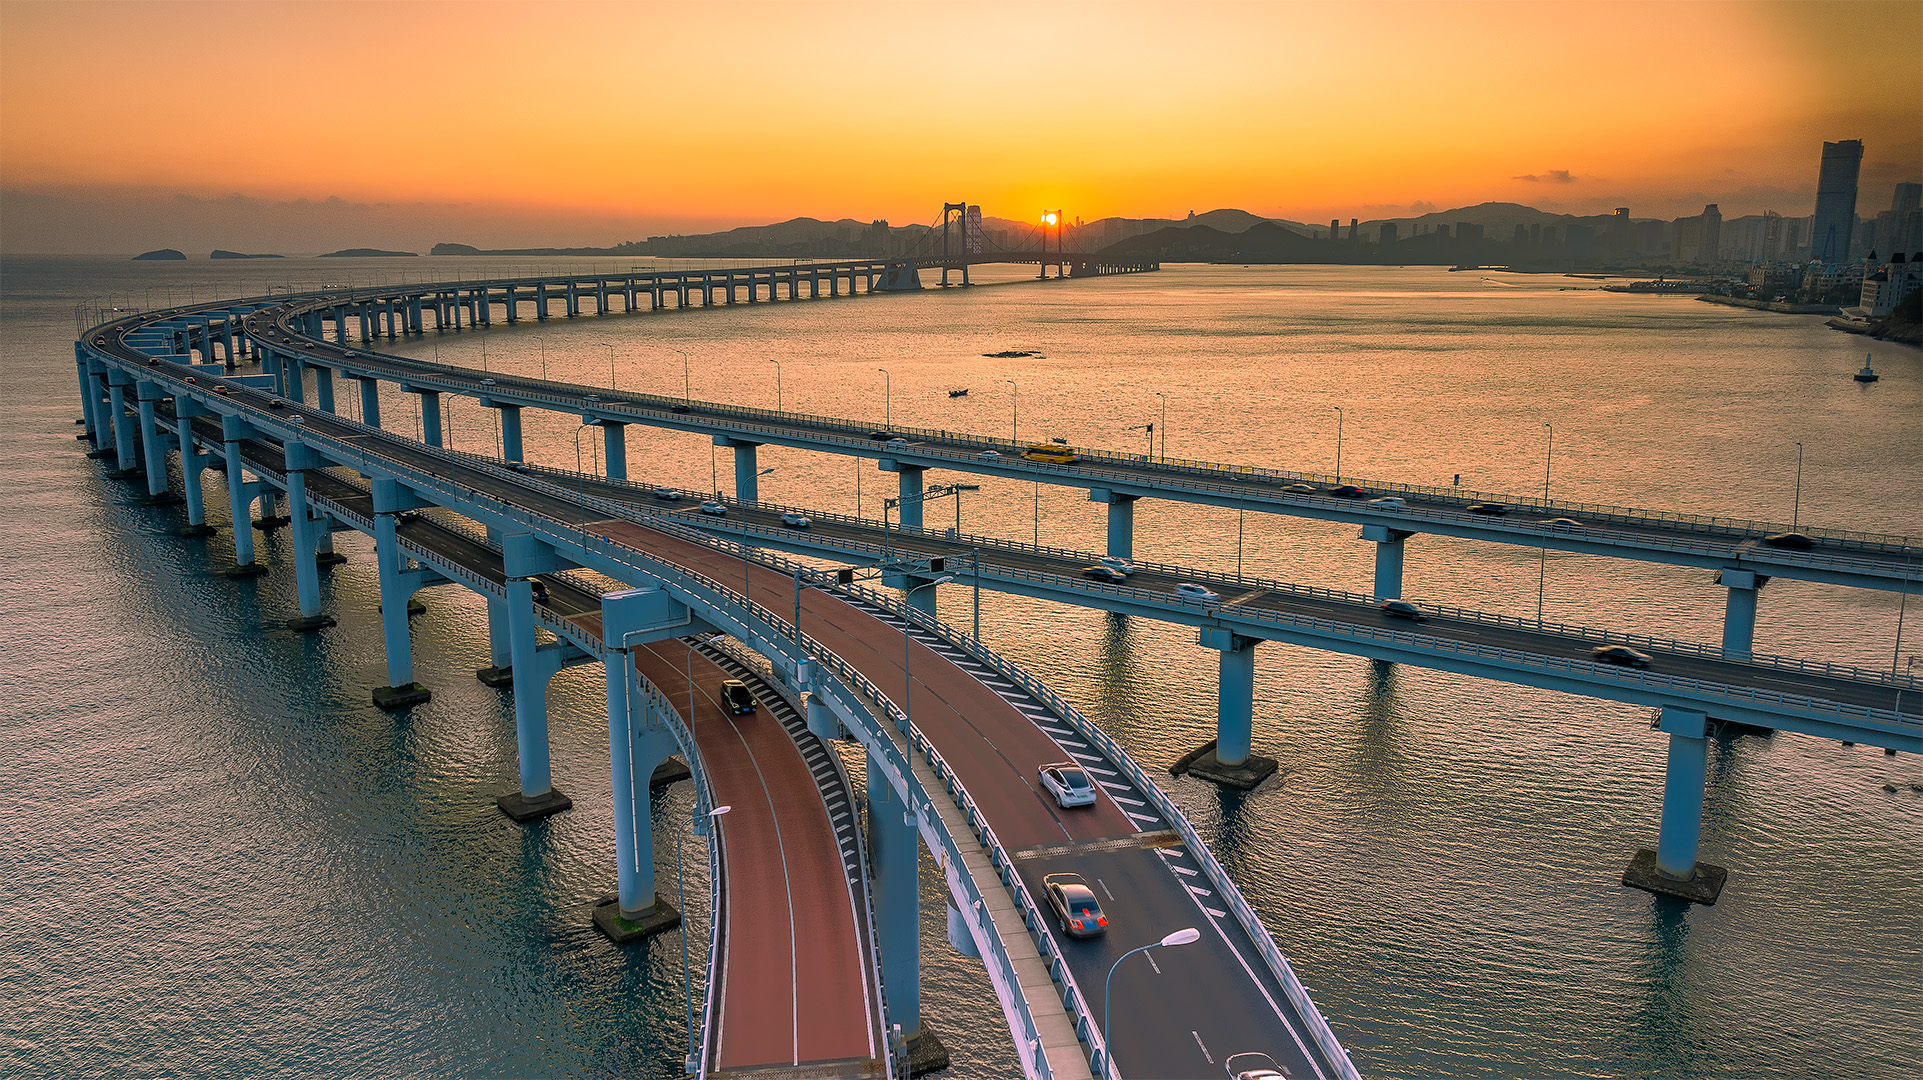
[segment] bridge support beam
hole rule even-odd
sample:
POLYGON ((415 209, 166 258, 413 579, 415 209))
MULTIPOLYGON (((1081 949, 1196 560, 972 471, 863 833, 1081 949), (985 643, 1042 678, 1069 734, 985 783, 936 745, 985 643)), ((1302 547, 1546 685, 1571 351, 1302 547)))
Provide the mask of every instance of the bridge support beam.
POLYGON ((178 438, 188 525, 177 531, 183 536, 204 536, 212 534, 215 530, 206 524, 201 472, 211 455, 198 451, 192 425, 193 417, 212 414, 189 398, 176 399, 175 409, 179 421, 178 438))
POLYGON ((1107 556, 1130 560, 1133 556, 1134 504, 1139 496, 1116 493, 1108 489, 1096 488, 1090 490, 1089 497, 1091 502, 1107 504, 1107 556))
POLYGON ((1252 789, 1276 771, 1278 762, 1272 758, 1251 753, 1253 712, 1254 653, 1258 641, 1221 628, 1203 627, 1200 631, 1200 645, 1219 652, 1218 738, 1180 758, 1170 770, 1177 775, 1185 772, 1221 785, 1246 790, 1252 789))
POLYGON ((922 528, 924 519, 924 467, 897 461, 891 458, 883 458, 878 463, 881 471, 898 473, 899 524, 904 528, 922 528))
POLYGON ((113 432, 113 446, 115 450, 117 468, 121 474, 131 473, 136 463, 135 452, 136 440, 133 420, 128 416, 125 392, 126 385, 119 381, 121 374, 116 370, 108 390, 113 432))
POLYGON ((423 442, 433 447, 444 447, 441 403, 439 391, 421 390, 416 391, 420 401, 421 421, 423 442))
POLYGON ((745 502, 758 502, 758 443, 735 439, 727 436, 718 435, 713 438, 714 446, 733 449, 734 456, 735 488, 735 499, 745 502))
POLYGON ((632 691, 635 667, 628 648, 610 650, 603 658, 606 678, 617 871, 617 893, 594 906, 591 920, 618 945, 637 941, 681 924, 681 914, 657 892, 653 868, 652 821, 649 782, 656 766, 674 753, 677 744, 663 724, 674 719, 656 715, 646 700, 638 701, 632 691), (637 710, 644 716, 643 723, 635 724, 637 710))
POLYGON ((907 807, 888 781, 885 770, 871 756, 867 770, 869 844, 877 933, 887 1022, 900 1025, 904 1038, 912 1041, 922 1030, 919 995, 919 854, 917 830, 907 807))
POLYGON ((612 480, 625 481, 628 477, 626 448, 625 443, 625 424, 604 420, 600 422, 604 443, 605 475, 612 480))
POLYGON ((1404 541, 1411 534, 1379 525, 1364 525, 1360 538, 1376 543, 1374 598, 1378 600, 1397 599, 1402 596, 1404 541))
POLYGON ((506 581, 506 608, 513 680, 520 790, 496 798, 500 809, 519 823, 540 819, 571 808, 571 800, 552 785, 546 704, 545 699, 549 672, 539 671, 531 582, 523 576, 506 581))
POLYGON ((503 456, 505 460, 517 462, 524 461, 524 455, 520 406, 499 404, 485 402, 497 410, 500 420, 503 456))
POLYGON ((1697 861, 1703 801, 1706 783, 1708 744, 1707 715, 1664 707, 1657 725, 1670 739, 1658 848, 1654 851, 1639 850, 1621 880, 1624 885, 1696 903, 1715 904, 1728 877, 1726 868, 1697 861))
POLYGON ((138 387, 138 411, 146 481, 148 494, 140 501, 143 506, 168 505, 180 500, 169 491, 166 465, 167 439, 159 430, 156 420, 156 401, 163 396, 160 387, 150 383, 141 383, 138 387))
POLYGON ((319 409, 331 413, 336 412, 335 403, 333 369, 323 366, 315 366, 313 370, 315 377, 316 405, 319 409))
POLYGON ((237 416, 223 416, 221 421, 225 463, 225 481, 228 492, 236 564, 225 573, 234 578, 258 576, 266 570, 255 561, 251 508, 253 498, 253 485, 244 481, 241 442, 252 436, 252 429, 237 416))
POLYGON ((1747 570, 1725 569, 1718 573, 1718 581, 1728 590, 1722 646, 1724 652, 1733 658, 1748 659, 1752 654, 1754 629, 1760 590, 1770 578, 1747 570))
POLYGON ((508 686, 512 680, 512 667, 511 636, 506 601, 491 595, 484 596, 487 611, 491 667, 477 670, 476 676, 482 683, 491 687, 508 686))
POLYGON ((379 380, 372 378, 360 379, 361 423, 373 427, 379 427, 381 423, 380 413, 379 380))
POLYGON ((303 633, 337 625, 333 617, 322 614, 317 558, 319 537, 324 529, 324 520, 318 521, 314 518, 306 496, 305 471, 323 464, 318 454, 304 443, 288 441, 285 445, 288 515, 292 529, 293 555, 300 615, 287 623, 288 629, 303 633))

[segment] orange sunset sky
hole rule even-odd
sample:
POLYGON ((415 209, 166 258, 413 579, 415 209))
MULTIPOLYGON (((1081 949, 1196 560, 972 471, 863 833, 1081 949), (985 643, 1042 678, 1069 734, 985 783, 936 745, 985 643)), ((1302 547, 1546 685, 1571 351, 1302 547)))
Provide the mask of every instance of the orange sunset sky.
POLYGON ((944 200, 978 202, 989 215, 1023 219, 1057 206, 1074 218, 1172 216, 1224 206, 1303 221, 1400 216, 1500 199, 1582 214, 1627 204, 1637 216, 1673 217, 1718 201, 1724 214, 1810 214, 1821 141, 1859 137, 1866 145, 1859 213, 1887 208, 1891 184, 1923 175, 1923 3, 1023 3, 75 2, 0 1, 0 250, 120 254, 155 247, 310 252, 365 245, 421 250, 442 239, 488 246, 597 244, 805 216, 931 222, 944 200))

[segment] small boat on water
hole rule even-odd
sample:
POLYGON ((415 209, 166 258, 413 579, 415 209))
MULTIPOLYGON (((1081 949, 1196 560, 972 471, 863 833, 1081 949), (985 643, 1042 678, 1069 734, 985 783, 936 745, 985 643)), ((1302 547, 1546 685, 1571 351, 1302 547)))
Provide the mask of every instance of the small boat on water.
POLYGON ((1865 366, 1854 376, 1854 380, 1860 383, 1870 383, 1878 381, 1879 377, 1874 371, 1870 364, 1871 356, 1866 353, 1865 366))
POLYGON ((951 390, 947 393, 950 398, 958 398, 968 395, 969 390, 966 388, 955 390, 951 390))

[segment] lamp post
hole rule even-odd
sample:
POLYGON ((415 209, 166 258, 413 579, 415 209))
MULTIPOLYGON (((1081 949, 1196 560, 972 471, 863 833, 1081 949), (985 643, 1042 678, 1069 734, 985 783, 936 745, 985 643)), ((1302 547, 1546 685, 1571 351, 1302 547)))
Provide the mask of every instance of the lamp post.
POLYGON ((892 377, 886 368, 877 368, 878 372, 883 373, 885 378, 885 413, 884 428, 892 428, 891 410, 892 390, 892 377))
POLYGON ((1335 482, 1340 486, 1341 480, 1341 451, 1344 415, 1344 409, 1338 406, 1334 408, 1338 415, 1338 436, 1336 452, 1336 463, 1335 482))
POLYGON ((610 389, 616 388, 615 353, 613 346, 608 343, 602 342, 597 344, 602 347, 608 348, 609 352, 610 374, 610 389))
POLYGON ((599 426, 598 421, 581 424, 574 435, 574 441, 576 453, 577 495, 577 502, 581 511, 581 524, 585 526, 586 511, 584 494, 586 474, 582 467, 582 453, 580 437, 582 433, 590 428, 599 426))
MULTIPOLYGON (((1550 471, 1553 458, 1553 425, 1547 421, 1542 425, 1548 430, 1548 438, 1545 459, 1545 477, 1543 501, 1545 513, 1548 509, 1550 486, 1550 471)), ((1546 544, 1539 548, 1539 579, 1537 621, 1541 623, 1543 616, 1544 594, 1546 575, 1546 553, 1547 549, 1546 544)))
POLYGON ((1795 443, 1797 450, 1797 460, 1795 486, 1793 501, 1792 532, 1797 529, 1800 512, 1800 482, 1803 458, 1803 443, 1799 441, 1795 443))
MULTIPOLYGON (((904 725, 912 726, 910 707, 910 701, 912 690, 912 681, 909 670, 910 652, 912 637, 909 632, 910 621, 908 616, 904 614, 903 634, 904 638, 904 677, 903 710, 904 725)), ((953 581, 953 575, 945 575, 930 581, 910 588, 904 592, 904 609, 908 610, 908 599, 916 591, 953 581)))
POLYGON ((1019 406, 1019 387, 1015 380, 1007 378, 1006 382, 1013 388, 1011 412, 1011 443, 1018 452, 1020 446, 1018 432, 1019 406))
MULTIPOLYGON (((688 1072, 692 1073, 696 1069, 691 979, 685 919, 685 884, 682 857, 682 845, 683 833, 677 829, 677 888, 678 902, 684 918, 682 936, 687 1027, 689 1038, 686 1065, 688 1072)), ((731 805, 722 805, 709 811, 706 816, 719 828, 719 818, 731 811, 731 805)), ((699 830, 700 826, 697 818, 693 828, 699 830)), ((693 718, 691 714, 688 720, 692 728, 693 718)), ((699 810, 698 801, 695 810, 699 810)))
POLYGON ((777 369, 777 412, 781 412, 785 411, 783 407, 782 388, 782 378, 781 363, 779 360, 770 358, 768 362, 774 364, 777 369))
POLYGON ((1120 964, 1130 956, 1151 949, 1191 944, 1200 939, 1199 929, 1191 927, 1175 931, 1156 942, 1133 949, 1123 954, 1112 964, 1105 982, 1101 1056, 1097 1072, 1107 1072, 1113 1069, 1113 1056, 1109 1041, 1109 1025, 1113 974, 1120 964))
MULTIPOLYGON (((1162 451, 1160 457, 1166 461, 1166 438, 1167 432, 1166 409, 1166 394, 1158 391, 1157 395, 1161 400, 1160 420, 1159 424, 1161 432, 1161 443, 1162 451)), ((1151 445, 1151 453, 1153 449, 1151 445)))
POLYGON ((684 362, 684 405, 691 405, 691 375, 688 354, 683 350, 677 348, 673 350, 680 354, 684 362))
POLYGON ((539 344, 540 348, 542 372, 542 380, 546 382, 548 377, 547 370, 547 362, 545 350, 545 337, 537 335, 536 339, 539 344))

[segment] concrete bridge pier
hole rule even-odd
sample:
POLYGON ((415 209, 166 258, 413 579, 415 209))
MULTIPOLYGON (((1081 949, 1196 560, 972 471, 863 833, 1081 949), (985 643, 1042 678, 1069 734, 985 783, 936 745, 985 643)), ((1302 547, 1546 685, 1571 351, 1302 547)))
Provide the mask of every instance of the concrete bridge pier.
POLYGON ((226 465, 224 472, 230 507, 235 555, 235 566, 225 571, 226 576, 233 578, 255 577, 265 573, 265 568, 255 561, 251 506, 257 484, 244 481, 241 443, 254 435, 253 429, 237 416, 223 416, 221 420, 223 447, 226 465))
POLYGON ((283 360, 283 391, 282 396, 295 403, 305 404, 305 389, 303 371, 306 365, 297 357, 289 356, 283 360))
POLYGON ((1398 599, 1402 596, 1404 541, 1411 534, 1379 525, 1364 525, 1361 532, 1361 539, 1376 542, 1374 598, 1378 600, 1398 599))
POLYGON ((330 413, 337 412, 335 408, 333 370, 329 367, 316 365, 312 369, 315 377, 316 407, 330 413))
POLYGON ((360 379, 361 423, 375 427, 381 426, 379 388, 379 380, 370 377, 360 379))
POLYGON ((325 522, 315 520, 306 495, 305 470, 323 467, 325 463, 312 448, 298 441, 284 443, 289 520, 292 528, 293 554, 300 615, 288 621, 287 628, 299 632, 309 632, 336 625, 335 619, 322 613, 318 564, 319 538, 325 522))
POLYGON ((110 412, 113 423, 113 446, 115 450, 117 469, 123 477, 133 472, 136 464, 134 424, 127 412, 126 387, 133 384, 130 376, 116 369, 111 375, 108 391, 110 412))
POLYGON ((1728 590, 1722 645, 1723 651, 1732 658, 1747 659, 1752 655, 1754 629, 1760 591, 1770 578, 1750 571, 1726 568, 1719 572, 1717 580, 1728 590))
POLYGON ((926 470, 923 466, 904 463, 891 458, 881 458, 878 464, 880 471, 898 473, 899 522, 902 528, 922 528, 924 519, 924 474, 926 470))
POLYGON ((441 403, 439 391, 429 390, 413 390, 418 396, 420 404, 422 437, 425 444, 436 447, 444 447, 441 403))
POLYGON ((623 481, 627 480, 628 476, 625 440, 625 424, 604 419, 600 421, 604 443, 605 474, 609 479, 623 481))
POLYGON ((1221 785, 1250 791, 1277 770, 1277 761, 1272 758, 1251 753, 1252 736, 1255 648, 1259 640, 1238 635, 1224 628, 1202 627, 1199 636, 1201 645, 1219 652, 1218 737, 1178 759, 1170 771, 1178 776, 1185 772, 1221 785))
POLYGON ((166 463, 169 439, 159 430, 156 414, 157 402, 167 396, 162 387, 154 383, 140 382, 137 386, 139 420, 147 490, 147 495, 140 500, 140 505, 149 506, 173 505, 181 499, 169 490, 166 463))
POLYGON ((180 421, 178 434, 185 501, 188 520, 188 525, 178 530, 180 535, 191 537, 211 535, 215 530, 205 522, 204 502, 201 472, 206 466, 212 454, 200 452, 191 422, 195 417, 215 415, 212 411, 189 398, 178 398, 175 404, 176 414, 180 421))
POLYGON ((734 454, 735 488, 735 497, 738 501, 758 502, 758 468, 757 451, 759 443, 741 440, 722 435, 715 435, 712 440, 716 447, 731 448, 734 454))
POLYGON ((567 663, 570 651, 578 658, 587 658, 563 641, 544 646, 538 644, 531 577, 563 567, 556 552, 525 532, 502 535, 503 570, 507 576, 504 605, 506 611, 515 709, 520 790, 497 797, 497 806, 517 822, 533 821, 571 808, 571 800, 551 783, 546 693, 549 680, 567 663))
POLYGON ((401 709, 431 701, 431 691, 416 681, 411 654, 410 609, 414 593, 425 586, 446 581, 440 575, 424 569, 408 569, 408 558, 397 539, 398 514, 423 505, 410 491, 392 479, 380 478, 373 481, 374 537, 388 684, 371 691, 374 704, 384 709, 401 709))
POLYGON ((502 441, 502 452, 505 460, 513 462, 524 462, 524 452, 520 406, 497 403, 491 399, 483 398, 479 401, 483 406, 496 409, 499 415, 502 441))
POLYGON ((618 892, 593 906, 592 917, 595 926, 618 944, 633 942, 680 925, 682 916, 657 890, 653 867, 652 820, 649 781, 656 767, 679 748, 666 726, 675 718, 659 716, 645 698, 632 692, 635 672, 629 649, 611 649, 603 659, 606 677, 618 892))
POLYGON ((886 772, 870 753, 866 768, 870 857, 878 952, 882 975, 886 1023, 899 1026, 907 1045, 911 1076, 947 1065, 947 1053, 932 1030, 922 1023, 919 996, 919 839, 913 815, 887 779, 886 772))
POLYGON ((97 441, 98 435, 96 408, 97 400, 94 394, 95 387, 82 346, 77 342, 75 346, 78 386, 82 411, 83 434, 78 437, 97 441))
POLYGON ((1670 736, 1670 742, 1658 845, 1657 850, 1640 849, 1623 875, 1622 884, 1691 902, 1714 905, 1728 877, 1727 869, 1697 860, 1706 777, 1708 746, 1708 719, 1705 714, 1664 707, 1656 726, 1670 736))
POLYGON ((482 683, 491 687, 500 687, 510 685, 513 677, 512 667, 511 634, 505 600, 487 594, 484 598, 487 610, 491 667, 476 670, 476 676, 482 683))
POLYGON ((1089 491, 1090 502, 1107 504, 1107 553, 1111 558, 1132 559, 1134 526, 1133 513, 1138 496, 1116 493, 1108 489, 1096 488, 1089 491))

